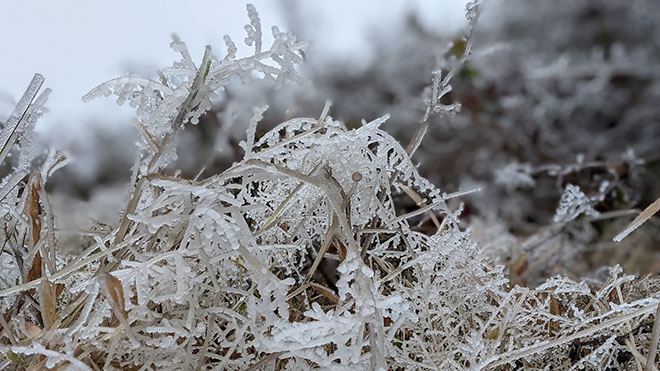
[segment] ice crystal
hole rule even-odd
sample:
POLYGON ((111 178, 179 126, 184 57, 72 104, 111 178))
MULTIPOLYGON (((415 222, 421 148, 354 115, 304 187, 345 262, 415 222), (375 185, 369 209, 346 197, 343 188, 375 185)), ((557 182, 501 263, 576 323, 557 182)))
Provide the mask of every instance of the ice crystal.
POLYGON ((583 214, 590 216, 596 216, 600 214, 593 208, 593 205, 596 200, 587 196, 581 191, 579 187, 568 183, 562 195, 554 217, 554 222, 567 222, 573 220, 583 214))

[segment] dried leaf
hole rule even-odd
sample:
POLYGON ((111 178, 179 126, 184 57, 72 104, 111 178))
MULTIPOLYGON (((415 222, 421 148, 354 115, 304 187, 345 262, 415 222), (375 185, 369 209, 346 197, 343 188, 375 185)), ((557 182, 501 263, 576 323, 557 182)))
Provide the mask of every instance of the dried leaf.
POLYGON ((42 331, 39 327, 28 321, 25 321, 24 326, 25 324, 25 331, 26 331, 25 335, 30 339, 35 339, 39 337, 41 335, 42 331))
MULTIPOLYGON (((563 312, 563 308, 559 302, 554 296, 550 296, 549 312, 553 315, 557 316, 561 316, 563 312)), ((548 330, 552 333, 560 331, 560 325, 559 321, 553 321, 548 321, 548 330)))
POLYGON ((40 238, 41 227, 40 212, 39 204, 40 200, 39 192, 41 189, 41 178, 39 172, 34 172, 30 177, 28 183, 31 184, 29 193, 26 202, 26 210, 31 219, 32 241, 34 247, 37 244, 40 238))
POLYGON ((499 327, 495 327, 486 334, 486 338, 492 340, 497 339, 499 335, 499 327))
POLYGON ((55 285, 55 294, 56 298, 60 296, 60 295, 63 291, 65 287, 65 285, 63 284, 59 284, 59 283, 55 285))
POLYGON ((526 254, 521 254, 509 267, 509 275, 510 281, 512 285, 518 285, 524 287, 528 284, 523 277, 528 270, 529 266, 526 254))
POLYGON ((124 296, 123 287, 120 280, 108 273, 106 273, 104 282, 108 291, 108 293, 113 302, 116 304, 125 319, 127 315, 125 308, 124 296))
POLYGON ((549 309, 551 314, 561 316, 563 312, 563 307, 562 309, 561 305, 557 299, 553 296, 551 296, 550 299, 550 307, 549 309))
POLYGON ((32 264, 30 270, 28 274, 28 282, 29 282, 33 281, 42 277, 42 260, 41 255, 39 251, 38 250, 32 262, 32 264))
POLYGON ((48 279, 44 279, 41 286, 42 292, 40 305, 41 307, 42 318, 44 319, 45 323, 46 329, 50 329, 59 319, 56 308, 56 292, 55 287, 48 279))

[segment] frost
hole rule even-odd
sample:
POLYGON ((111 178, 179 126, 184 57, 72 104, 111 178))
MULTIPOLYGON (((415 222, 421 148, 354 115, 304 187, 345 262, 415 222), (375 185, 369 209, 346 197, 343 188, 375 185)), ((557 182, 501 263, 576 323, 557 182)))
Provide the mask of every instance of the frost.
POLYGON ((520 188, 529 188, 534 186, 535 182, 531 174, 532 172, 532 168, 530 164, 520 164, 516 162, 512 162, 501 168, 495 171, 495 182, 506 187, 508 190, 512 190, 520 188))
POLYGON ((590 198, 581 191, 579 187, 568 183, 562 195, 553 220, 556 222, 568 222, 583 214, 590 216, 596 216, 600 214, 592 207, 596 200, 597 199, 590 198))
POLYGON ((173 50, 181 54, 182 59, 159 72, 159 80, 136 77, 123 77, 111 80, 96 87, 83 97, 84 102, 98 97, 116 95, 119 106, 127 103, 136 110, 136 114, 143 136, 143 158, 137 169, 144 174, 160 170, 176 157, 172 143, 176 132, 187 123, 197 124, 201 115, 211 108, 211 101, 229 82, 234 75, 245 81, 253 80, 257 74, 261 74, 263 79, 279 85, 299 79, 295 67, 302 62, 301 53, 306 49, 306 44, 298 42, 293 35, 273 29, 274 41, 268 50, 262 50, 263 46, 260 21, 256 9, 251 5, 247 6, 250 24, 245 26, 247 36, 245 41, 248 46, 255 46, 253 55, 243 58, 236 59, 237 47, 227 35, 224 39, 229 51, 223 60, 217 59, 208 45, 199 67, 194 63, 185 44, 175 34, 171 46, 173 50))
MULTIPOLYGON (((431 115, 456 113, 460 105, 447 102, 451 80, 466 64, 481 3, 473 0, 466 8, 470 26, 463 55, 450 57, 435 68, 425 98, 426 112, 406 149, 383 128, 387 114, 354 128, 339 120, 328 102, 314 116, 288 119, 261 133, 257 129, 268 107, 254 108, 241 146, 245 156, 217 175, 187 179, 166 167, 176 156, 174 141, 188 123, 195 124, 216 100, 233 77, 248 81, 260 78, 275 85, 298 80, 296 71, 305 45, 273 26, 274 44, 265 47, 258 12, 249 4, 245 43, 254 50, 251 56, 237 59, 238 47, 226 36, 227 55, 219 60, 208 47, 199 65, 176 36, 171 45, 181 58, 153 79, 121 77, 94 88, 84 99, 108 95, 135 108, 141 140, 125 207, 117 225, 95 230, 76 256, 60 254, 45 186, 48 177, 67 160, 61 152, 51 151, 38 169, 32 169, 37 150, 29 130, 44 110, 45 95, 36 96, 37 77, 10 122, 3 126, 2 142, 16 164, 2 182, 0 281, 2 339, 0 349, 17 366, 89 369, 338 369, 491 369, 511 367, 614 367, 618 356, 630 349, 642 353, 660 297, 657 280, 625 276, 621 267, 612 268, 597 286, 556 274, 535 288, 511 280, 517 264, 500 265, 498 258, 514 254, 526 264, 549 258, 530 249, 555 245, 580 214, 597 215, 594 207, 618 180, 601 179, 590 186, 599 192, 594 198, 568 183, 556 212, 555 225, 520 242, 503 220, 461 215, 470 208, 457 200, 479 196, 471 191, 444 192, 421 174, 411 157, 424 138, 431 115)), ((537 187, 534 176, 538 170, 563 176, 597 165, 580 159, 576 164, 532 168, 531 164, 513 162, 495 172, 496 182, 509 189, 537 187)))
POLYGON ((248 158, 252 156, 254 141, 256 134, 256 129, 258 122, 262 120, 264 112, 268 109, 268 105, 263 107, 254 109, 254 114, 250 121, 248 125, 247 132, 247 143, 243 141, 238 145, 245 150, 245 158, 248 158))

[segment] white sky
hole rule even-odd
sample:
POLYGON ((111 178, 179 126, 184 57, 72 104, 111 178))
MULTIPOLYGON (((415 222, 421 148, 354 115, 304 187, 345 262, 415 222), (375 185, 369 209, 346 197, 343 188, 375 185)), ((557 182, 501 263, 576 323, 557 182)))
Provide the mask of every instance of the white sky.
MULTIPOLYGON (((18 100, 35 72, 43 74, 46 79, 45 86, 54 89, 47 104, 50 111, 38 124, 43 128, 63 127, 67 130, 78 128, 94 117, 104 121, 125 121, 131 110, 118 108, 112 99, 101 99, 84 105, 79 98, 97 84, 109 79, 132 72, 152 75, 158 68, 169 66, 177 56, 169 47, 170 35, 175 31, 187 44, 194 59, 200 59, 205 45, 210 43, 220 56, 224 51, 223 34, 230 34, 240 48, 244 36, 243 25, 248 22, 245 7, 246 1, 223 1, 119 0, 102 2, 78 0, 38 1, 23 0, 3 3, 0 7, 0 118, 4 119, 13 105, 9 102, 18 100)), ((323 2, 272 1, 252 0, 260 15, 265 34, 273 24, 287 31, 285 11, 294 5, 300 7, 305 18, 306 28, 318 31, 312 36, 313 52, 324 58, 344 58, 349 66, 364 60, 368 33, 387 33, 395 22, 401 22, 407 9, 415 11, 429 27, 442 31, 454 31, 465 25, 463 18, 465 0, 429 0, 355 1, 343 0, 323 2)))

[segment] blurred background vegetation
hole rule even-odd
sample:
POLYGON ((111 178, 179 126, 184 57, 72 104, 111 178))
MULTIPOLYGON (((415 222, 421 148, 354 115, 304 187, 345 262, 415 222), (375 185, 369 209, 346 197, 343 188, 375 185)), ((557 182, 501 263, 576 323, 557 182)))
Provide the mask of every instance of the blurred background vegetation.
MULTIPOLYGON (((620 264, 626 273, 657 275, 660 270, 660 225, 657 216, 618 245, 611 240, 638 212, 660 196, 660 12, 660 3, 652 0, 574 2, 569 0, 552 1, 487 0, 477 30, 472 58, 452 81, 453 89, 446 102, 463 104, 456 117, 436 117, 415 158, 422 173, 447 193, 481 186, 482 192, 465 197, 463 217, 476 240, 488 247, 493 259, 508 265, 513 282, 531 286, 556 273, 596 281, 602 280, 602 267, 620 264), (567 184, 575 184, 593 200, 600 217, 582 217, 566 223, 552 222, 561 195, 567 184)), ((424 112, 423 96, 434 69, 461 55, 465 47, 464 30, 452 33, 439 32, 413 12, 401 12, 402 21, 394 23, 387 32, 369 34, 369 57, 358 65, 341 57, 314 57, 313 48, 303 69, 304 82, 278 91, 264 86, 233 84, 217 99, 214 108, 195 126, 189 126, 179 139, 179 160, 171 170, 187 178, 213 176, 243 156, 237 142, 243 139, 253 106, 270 105, 260 129, 264 131, 286 119, 299 116, 318 116, 326 99, 334 102, 330 114, 353 128, 387 113, 392 115, 385 128, 406 146, 424 112)), ((61 229, 102 228, 104 223, 113 223, 126 194, 125 187, 134 158, 135 131, 125 126, 91 125, 92 135, 76 137, 54 130, 48 136, 80 160, 55 174, 49 183, 61 229), (99 222, 96 226, 80 225, 89 213, 99 222)), ((301 40, 314 40, 314 25, 295 2, 285 2, 288 24, 280 27, 295 32, 301 40)), ((138 66, 132 71, 151 78, 152 71, 138 66)), ((422 218, 416 227, 423 231, 432 224, 422 218)))

